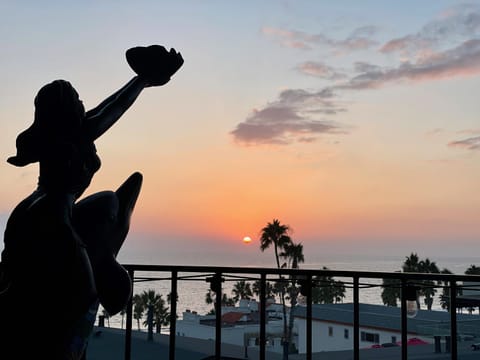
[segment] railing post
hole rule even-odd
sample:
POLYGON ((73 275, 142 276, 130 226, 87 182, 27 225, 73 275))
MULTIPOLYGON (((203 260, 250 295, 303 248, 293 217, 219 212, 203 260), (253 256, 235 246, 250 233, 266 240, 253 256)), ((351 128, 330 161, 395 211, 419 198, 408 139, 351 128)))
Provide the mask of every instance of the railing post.
POLYGON ((406 281, 403 277, 401 280, 401 348, 402 360, 408 360, 407 329, 407 316, 406 293, 406 281))
POLYGON ((260 352, 259 356, 260 360, 265 360, 266 351, 265 347, 266 343, 266 274, 262 272, 260 282, 260 352))
POLYGON ((177 307, 177 281, 178 275, 177 271, 173 270, 172 273, 171 279, 170 310, 171 308, 170 315, 170 322, 169 345, 169 360, 175 360, 176 334, 176 329, 177 307))
POLYGON ((353 319, 353 325, 354 329, 353 334, 353 348, 354 360, 360 360, 360 355, 359 351, 360 347, 360 333, 359 335, 360 325, 359 320, 360 316, 359 297, 359 279, 356 275, 353 278, 353 303, 354 308, 353 319))
POLYGON ((450 345, 451 353, 451 360, 457 360, 457 320, 456 316, 457 302, 456 303, 457 288, 456 281, 451 279, 450 284, 450 312, 451 332, 450 336, 451 346, 450 345))
POLYGON ((307 289, 307 310, 306 308, 307 319, 306 340, 307 354, 306 358, 307 360, 311 360, 312 358, 312 276, 309 274, 307 277, 306 283, 307 289))
MULTIPOLYGON (((298 283, 300 286, 300 294, 306 297, 307 301, 306 306, 306 359, 311 360, 312 356, 312 288, 315 286, 312 282, 312 275, 308 274, 305 278, 305 275, 298 279, 298 283)), ((291 316, 293 316, 293 309, 291 309, 291 316)))
POLYGON ((222 317, 221 311, 222 307, 222 286, 221 284, 224 280, 222 276, 221 272, 216 272, 213 276, 206 279, 206 281, 210 283, 210 288, 215 294, 215 330, 215 359, 220 360, 221 356, 221 349, 222 317))
POLYGON ((131 345, 132 329, 133 307, 133 299, 134 277, 134 270, 129 267, 128 273, 130 278, 132 291, 126 308, 126 326, 125 341, 125 345, 124 360, 131 360, 131 345))

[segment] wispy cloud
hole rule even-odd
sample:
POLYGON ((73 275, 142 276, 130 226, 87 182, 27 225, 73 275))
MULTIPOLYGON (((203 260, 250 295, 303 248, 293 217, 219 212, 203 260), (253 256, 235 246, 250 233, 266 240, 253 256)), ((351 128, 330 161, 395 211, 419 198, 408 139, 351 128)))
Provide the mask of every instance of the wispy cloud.
POLYGON ((276 40, 283 46, 291 48, 307 50, 312 49, 311 44, 314 44, 325 41, 323 35, 311 35, 304 32, 284 29, 272 27, 264 27, 260 30, 263 34, 276 40))
POLYGON ((365 89, 378 88, 388 83, 406 80, 415 82, 442 79, 453 77, 476 75, 480 73, 480 40, 474 39, 466 41, 455 47, 445 51, 432 54, 428 57, 414 63, 408 62, 404 62, 397 67, 389 68, 383 68, 372 65, 363 64, 365 71, 351 78, 348 82, 335 86, 336 89, 365 89))
POLYGON ((302 89, 289 89, 282 91, 279 95, 277 100, 270 106, 285 106, 295 108, 307 113, 328 114, 332 115, 341 112, 346 111, 331 89, 326 88, 316 92, 312 92, 302 89))
POLYGON ((430 130, 425 133, 426 136, 434 136, 444 133, 444 129, 440 128, 435 128, 430 130))
POLYGON ((260 30, 263 34, 277 41, 283 46, 296 49, 309 50, 315 47, 322 46, 330 48, 336 53, 342 53, 366 49, 378 44, 375 40, 372 39, 372 35, 376 33, 377 28, 373 26, 363 26, 352 31, 350 35, 343 39, 335 39, 320 33, 314 34, 310 34, 302 31, 278 28, 274 27, 264 27, 260 30))
POLYGON ((457 133, 462 134, 479 135, 480 135, 480 128, 477 128, 473 129, 466 129, 458 131, 457 133))
POLYGON ((297 70, 302 73, 308 75, 328 80, 344 79, 347 76, 331 67, 322 62, 308 61, 303 63, 302 63, 297 66, 297 70))
POLYGON ((480 30, 480 6, 469 4, 462 4, 451 8, 444 12, 438 17, 424 26, 416 33, 407 35, 389 40, 381 47, 380 52, 387 53, 399 52, 404 55, 416 56, 417 57, 426 52, 428 53, 432 49, 447 47, 453 41, 468 38, 472 39, 477 35, 480 30))
POLYGON ((480 136, 476 136, 478 137, 473 137, 448 143, 449 148, 450 147, 463 148, 469 150, 480 150, 480 136))

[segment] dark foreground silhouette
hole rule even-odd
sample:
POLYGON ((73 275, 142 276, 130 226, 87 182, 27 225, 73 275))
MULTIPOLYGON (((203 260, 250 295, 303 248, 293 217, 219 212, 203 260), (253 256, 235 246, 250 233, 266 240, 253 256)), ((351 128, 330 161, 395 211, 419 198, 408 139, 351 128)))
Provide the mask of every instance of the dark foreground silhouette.
POLYGON ((17 154, 6 161, 20 167, 39 162, 39 176, 37 189, 17 205, 9 217, 4 236, 4 246, 0 266, 0 359, 84 359, 88 338, 92 330, 99 304, 112 316, 125 307, 131 294, 131 280, 125 269, 115 259, 129 231, 130 219, 141 188, 142 175, 136 171, 114 191, 101 191, 77 201, 89 185, 93 176, 100 168, 100 160, 96 153, 94 141, 108 130, 133 103, 145 87, 165 85, 184 62, 182 56, 173 49, 169 51, 158 45, 138 47, 127 50, 126 57, 129 65, 138 75, 92 110, 85 112, 84 106, 73 86, 65 80, 56 80, 42 87, 35 98, 35 111, 33 124, 16 138, 17 154))

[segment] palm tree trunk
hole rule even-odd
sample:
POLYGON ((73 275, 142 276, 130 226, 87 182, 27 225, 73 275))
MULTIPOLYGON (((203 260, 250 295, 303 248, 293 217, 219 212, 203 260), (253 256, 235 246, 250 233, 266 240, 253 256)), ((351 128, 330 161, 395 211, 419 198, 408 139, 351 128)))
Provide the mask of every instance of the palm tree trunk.
MULTIPOLYGON (((280 288, 282 289, 280 295, 282 305, 283 317, 283 343, 284 341, 283 348, 283 359, 286 360, 288 359, 288 350, 289 346, 288 343, 287 322, 286 313, 285 292, 283 286, 280 288)), ((279 268, 280 270, 280 264, 277 245, 276 242, 274 248, 275 252, 275 256, 278 270, 279 268)), ((282 280, 282 276, 280 274, 278 279, 282 280)))
POLYGON ((288 331, 288 340, 289 350, 292 343, 293 338, 294 314, 294 310, 297 302, 296 299, 296 295, 293 289, 291 293, 290 292, 291 305, 289 318, 288 331))
POLYGON ((275 256, 278 270, 279 268, 280 270, 280 264, 278 252, 278 248, 276 242, 274 248, 275 252, 275 256))

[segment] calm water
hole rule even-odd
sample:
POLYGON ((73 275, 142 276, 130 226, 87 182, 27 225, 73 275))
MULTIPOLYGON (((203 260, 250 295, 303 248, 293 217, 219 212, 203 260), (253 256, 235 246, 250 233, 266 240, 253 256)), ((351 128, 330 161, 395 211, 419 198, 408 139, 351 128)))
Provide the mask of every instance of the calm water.
MULTIPOLYGON (((315 257, 309 256, 314 260, 301 266, 306 269, 320 269, 325 266, 332 270, 385 271, 389 272, 400 270, 406 256, 379 257, 327 255, 315 257)), ((177 306, 179 317, 187 309, 203 315, 214 307, 205 303, 205 297, 210 285, 204 279, 188 279, 180 280, 178 284, 179 301, 177 306)), ((137 276, 155 277, 159 280, 135 282, 134 293, 140 293, 145 290, 152 289, 166 297, 170 290, 170 280, 162 280, 170 275, 166 273, 136 273, 137 276)), ((440 269, 446 268, 457 274, 462 274, 472 264, 479 264, 476 258, 435 258, 434 260, 440 269)), ((214 259, 203 258, 196 261, 192 259, 177 262, 180 264, 201 265, 207 266, 211 265, 238 266, 242 265, 226 256, 222 262, 217 255, 214 259)), ((377 286, 360 289, 360 303, 382 304, 380 296, 382 289, 377 286)), ((250 260, 243 267, 273 267, 273 263, 265 263, 264 259, 250 260)), ((122 318, 119 314, 110 318, 110 327, 122 327, 122 318)), ((228 279, 223 285, 223 291, 230 296, 232 285, 239 279, 232 279, 228 279)), ((127 263, 165 264, 165 262, 155 262, 150 258, 145 261, 138 258, 127 263)), ((381 284, 381 280, 373 279, 361 279, 362 283, 377 285, 381 284)), ((352 290, 347 288, 345 302, 352 302, 352 290)), ((442 289, 438 289, 435 299, 434 309, 441 310, 437 299, 442 289)), ((352 279, 336 278, 346 282, 352 279)), ((135 319, 133 326, 137 327, 135 319)), ((183 275, 193 275, 191 274, 179 274, 183 275)), ((170 260, 170 264, 175 263, 170 260)))

